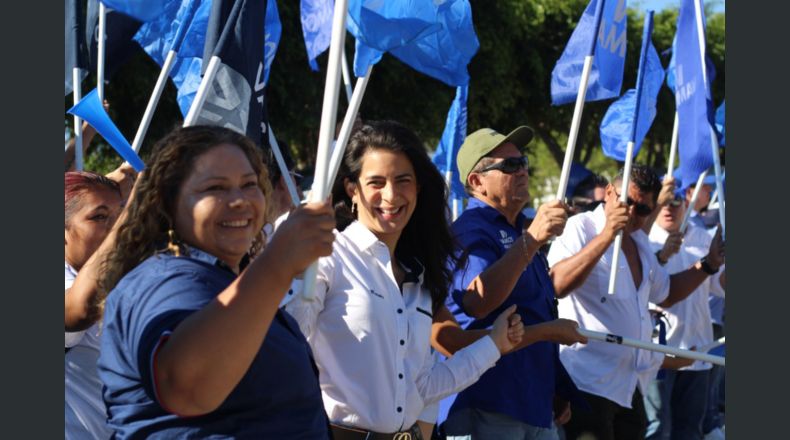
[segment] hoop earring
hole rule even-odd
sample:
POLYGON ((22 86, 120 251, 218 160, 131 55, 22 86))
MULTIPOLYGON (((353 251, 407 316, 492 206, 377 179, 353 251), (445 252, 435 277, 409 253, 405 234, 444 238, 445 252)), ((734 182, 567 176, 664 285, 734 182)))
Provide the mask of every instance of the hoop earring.
POLYGON ((175 236, 175 231, 172 229, 168 229, 168 242, 167 247, 168 251, 172 252, 174 256, 179 257, 181 256, 181 253, 179 243, 175 236))

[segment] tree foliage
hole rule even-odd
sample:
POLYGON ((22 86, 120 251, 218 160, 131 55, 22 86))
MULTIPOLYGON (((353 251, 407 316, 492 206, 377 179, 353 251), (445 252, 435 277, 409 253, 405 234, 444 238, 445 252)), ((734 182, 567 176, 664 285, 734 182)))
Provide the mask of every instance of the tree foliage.
MULTIPOLYGON (((554 191, 543 187, 551 176, 556 180, 562 162, 574 105, 551 106, 550 89, 551 72, 587 4, 587 0, 471 0, 480 49, 469 66, 471 78, 468 103, 469 131, 488 126, 504 132, 524 124, 534 127, 538 135, 530 147, 533 194, 538 195, 554 191)), ((308 67, 299 16, 299 2, 279 0, 278 4, 283 26, 281 41, 272 69, 266 98, 269 118, 277 137, 286 141, 301 167, 311 171, 315 155, 323 94, 326 54, 318 59, 323 71, 313 72, 308 67)), ((435 148, 443 129, 447 112, 454 96, 454 88, 417 72, 388 54, 375 67, 360 110, 361 117, 368 119, 396 119, 413 128, 431 149, 435 148)), ((160 69, 142 51, 119 71, 106 87, 107 97, 111 104, 111 116, 128 139, 133 138, 160 69)), ((619 165, 601 154, 599 125, 611 101, 586 103, 574 158, 594 171, 611 176, 619 165)), ((659 95, 657 116, 636 161, 661 168, 666 166, 675 108, 672 92, 664 86, 659 95)), ((712 90, 715 104, 719 105, 725 94, 725 25, 724 14, 709 12, 707 26, 708 51, 717 72, 712 90)), ((145 157, 156 139, 181 122, 181 116, 175 101, 175 88, 168 83, 141 152, 145 157)), ((628 8, 628 40, 623 91, 635 86, 644 13, 628 8)), ((660 54, 671 48, 678 10, 668 9, 654 15, 653 43, 660 54)), ((89 156, 87 164, 98 163, 95 155, 108 153, 106 147, 97 149, 89 156)), ((349 36, 345 45, 350 62, 353 58, 353 38, 349 36)), ((338 123, 346 109, 345 93, 341 93, 338 123)), ((665 67, 669 62, 669 52, 661 55, 665 67)))

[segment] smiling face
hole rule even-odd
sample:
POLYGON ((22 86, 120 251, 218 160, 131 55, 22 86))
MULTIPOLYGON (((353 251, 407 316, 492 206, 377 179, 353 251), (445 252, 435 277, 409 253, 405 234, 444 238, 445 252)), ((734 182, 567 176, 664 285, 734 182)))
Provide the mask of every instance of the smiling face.
POLYGON ((85 263, 100 245, 111 229, 121 210, 121 197, 118 191, 102 186, 97 186, 92 189, 84 191, 79 200, 80 207, 74 213, 68 221, 68 225, 65 229, 65 261, 78 272, 85 263))
POLYGON ((357 206, 358 212, 358 220, 393 250, 403 230, 408 223, 416 207, 419 189, 416 175, 411 162, 404 153, 380 149, 369 149, 362 157, 362 166, 357 182, 346 181, 346 192, 357 206))
POLYGON ((187 244, 198 248, 218 258, 233 268, 237 268, 241 260, 249 250, 254 239, 264 225, 265 199, 258 182, 258 176, 242 149, 232 144, 222 144, 210 149, 195 159, 192 172, 182 183, 176 200, 174 219, 176 235, 187 244))

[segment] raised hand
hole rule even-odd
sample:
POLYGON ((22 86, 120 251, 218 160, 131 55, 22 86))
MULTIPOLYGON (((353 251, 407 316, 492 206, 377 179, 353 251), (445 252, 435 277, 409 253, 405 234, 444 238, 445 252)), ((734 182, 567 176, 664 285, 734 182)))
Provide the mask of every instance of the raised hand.
POLYGON ((333 230, 335 226, 335 218, 331 200, 318 203, 308 203, 293 210, 287 219, 279 227, 266 247, 268 251, 280 256, 289 275, 293 277, 302 272, 313 262, 320 257, 331 255, 334 238, 333 230))
POLYGON ((663 264, 665 264, 671 256, 679 252, 681 246, 683 241, 683 235, 680 231, 676 231, 669 234, 662 249, 659 251, 658 255, 659 261, 663 264))
POLYGON ((515 348, 521 341, 524 334, 524 327, 520 316, 516 312, 516 304, 509 307, 497 317, 493 325, 490 335, 502 355, 509 352, 515 348))
POLYGON ((546 203, 539 207, 535 218, 525 232, 541 246, 554 237, 562 234, 568 217, 568 212, 570 208, 564 203, 558 200, 554 200, 546 203))

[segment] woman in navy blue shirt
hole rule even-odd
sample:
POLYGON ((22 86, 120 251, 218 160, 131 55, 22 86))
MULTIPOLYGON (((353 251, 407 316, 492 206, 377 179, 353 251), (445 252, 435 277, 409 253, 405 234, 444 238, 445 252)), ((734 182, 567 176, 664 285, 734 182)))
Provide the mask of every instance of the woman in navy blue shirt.
POLYGON ((293 318, 277 308, 293 277, 318 257, 331 254, 334 220, 330 203, 311 204, 294 211, 263 251, 257 254, 263 242, 261 231, 266 219, 266 196, 270 192, 266 171, 256 147, 247 137, 221 127, 191 127, 177 129, 158 143, 147 170, 142 174, 125 222, 119 228, 116 250, 108 256, 100 282, 107 295, 99 368, 110 425, 118 438, 180 437, 221 438, 328 438, 327 421, 310 349, 293 318))

